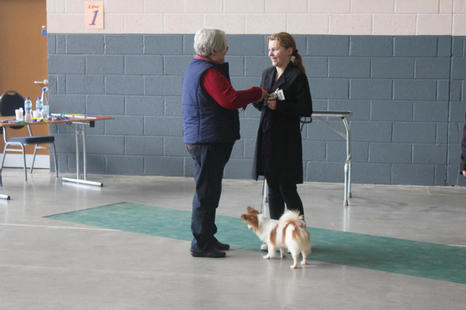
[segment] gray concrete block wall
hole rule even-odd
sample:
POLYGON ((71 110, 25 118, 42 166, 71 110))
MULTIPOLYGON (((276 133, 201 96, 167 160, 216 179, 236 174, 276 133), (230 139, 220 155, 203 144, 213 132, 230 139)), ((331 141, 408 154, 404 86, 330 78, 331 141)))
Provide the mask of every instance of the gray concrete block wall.
MULTIPOLYGON (((353 112, 351 122, 353 147, 353 182, 361 183, 444 185, 456 184, 466 185, 458 173, 459 147, 466 108, 466 38, 445 36, 352 36, 296 35, 296 41, 306 67, 315 110, 348 110, 353 112)), ((49 34, 49 59, 50 103, 53 112, 64 112, 114 115, 115 121, 96 122, 95 128, 88 128, 88 172, 93 173, 184 176, 192 176, 192 161, 186 152, 182 140, 181 88, 184 73, 193 53, 193 35, 97 34, 49 34)), ((317 119, 303 128, 303 145, 304 175, 306 181, 342 182, 346 146, 343 139, 317 119)), ((271 64, 266 55, 265 35, 228 35, 230 72, 235 89, 249 88, 259 83, 262 70, 271 64)), ((226 178, 249 178, 254 150, 259 114, 254 108, 248 107, 246 111, 240 111, 242 139, 235 144, 231 159, 225 171, 226 178)), ((62 125, 51 128, 56 137, 60 168, 64 172, 75 172, 74 131, 70 126, 62 125)), ((341 122, 335 119, 328 119, 332 125, 343 130, 341 122)))
POLYGON ((455 155, 460 153, 460 144, 466 108, 466 89, 465 85, 466 75, 464 70, 466 70, 466 37, 452 37, 452 47, 450 65, 451 70, 450 81, 450 89, 449 112, 447 128, 447 159, 446 180, 446 184, 453 184, 466 185, 466 181, 465 178, 459 175, 457 170, 458 164, 458 159, 455 155))

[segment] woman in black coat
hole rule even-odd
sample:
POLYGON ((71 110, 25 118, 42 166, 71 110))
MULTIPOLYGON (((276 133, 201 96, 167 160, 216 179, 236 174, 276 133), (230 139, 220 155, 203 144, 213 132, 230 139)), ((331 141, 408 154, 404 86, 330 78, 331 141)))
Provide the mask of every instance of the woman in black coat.
POLYGON ((256 108, 262 111, 257 137, 253 171, 253 177, 257 180, 259 175, 265 176, 269 189, 269 206, 271 218, 277 219, 284 213, 285 204, 289 210, 297 210, 304 215, 302 202, 298 194, 296 184, 303 183, 302 147, 300 127, 300 116, 312 116, 312 101, 307 78, 302 63, 302 59, 296 48, 295 40, 289 33, 281 32, 272 35, 267 38, 268 46, 268 54, 273 66, 265 70, 262 75, 261 87, 266 88, 270 96, 261 103, 253 104, 256 108))

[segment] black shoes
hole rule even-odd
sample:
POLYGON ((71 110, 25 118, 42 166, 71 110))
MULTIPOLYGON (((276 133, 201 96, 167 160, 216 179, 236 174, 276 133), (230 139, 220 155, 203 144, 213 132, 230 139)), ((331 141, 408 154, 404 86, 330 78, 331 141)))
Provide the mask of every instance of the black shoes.
POLYGON ((216 238, 214 238, 208 250, 203 251, 199 251, 191 249, 191 255, 194 257, 201 257, 218 258, 222 258, 226 256, 226 253, 223 251, 226 251, 230 249, 230 245, 228 244, 223 243, 219 242, 216 238))
POLYGON ((225 252, 219 251, 215 248, 211 248, 205 251, 191 251, 191 255, 194 257, 199 257, 218 258, 222 258, 226 256, 225 252))
POLYGON ((214 241, 212 243, 212 247, 217 250, 222 251, 226 251, 230 249, 230 245, 228 244, 222 243, 215 238, 214 237, 214 241))

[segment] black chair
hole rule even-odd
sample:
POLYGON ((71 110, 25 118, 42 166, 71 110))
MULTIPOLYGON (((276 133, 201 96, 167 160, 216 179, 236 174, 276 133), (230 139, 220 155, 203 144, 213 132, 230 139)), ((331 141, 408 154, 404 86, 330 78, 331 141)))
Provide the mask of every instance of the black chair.
MULTIPOLYGON (((26 124, 30 136, 14 137, 8 138, 7 134, 9 130, 17 130, 24 127, 23 125, 17 126, 3 127, 3 136, 5 144, 3 152, 3 156, 0 170, 2 170, 7 152, 17 153, 21 153, 23 154, 25 181, 27 181, 27 171, 25 151, 25 145, 35 145, 30 173, 32 173, 36 156, 37 149, 49 149, 51 144, 53 151, 56 176, 58 179, 58 168, 56 156, 56 151, 54 142, 55 138, 54 136, 33 136, 30 125, 26 124), (48 146, 43 146, 40 144, 48 144, 48 146)), ((7 91, 0 96, 0 114, 3 116, 15 116, 15 110, 24 106, 24 99, 20 94, 15 91, 7 91)))

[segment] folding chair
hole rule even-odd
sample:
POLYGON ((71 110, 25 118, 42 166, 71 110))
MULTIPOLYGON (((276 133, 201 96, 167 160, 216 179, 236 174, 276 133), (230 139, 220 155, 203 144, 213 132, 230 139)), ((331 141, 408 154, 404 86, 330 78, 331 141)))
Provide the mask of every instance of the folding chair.
MULTIPOLYGON (((2 161, 0 169, 4 168, 3 167, 7 151, 8 152, 15 153, 22 153, 24 165, 25 181, 27 181, 27 171, 25 151, 25 145, 34 145, 34 150, 30 173, 32 174, 37 151, 39 149, 50 149, 50 144, 53 149, 53 154, 56 176, 58 179, 58 168, 56 156, 56 150, 54 141, 55 137, 50 135, 46 136, 33 136, 30 125, 26 124, 30 136, 14 137, 8 138, 8 134, 9 130, 17 130, 24 127, 23 125, 17 126, 3 127, 3 136, 5 144, 4 148, 2 161), (48 146, 43 146, 40 144, 48 144, 48 146)), ((0 114, 3 116, 11 116, 15 115, 15 110, 24 106, 24 99, 17 91, 7 91, 0 96, 0 114)))

